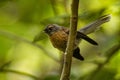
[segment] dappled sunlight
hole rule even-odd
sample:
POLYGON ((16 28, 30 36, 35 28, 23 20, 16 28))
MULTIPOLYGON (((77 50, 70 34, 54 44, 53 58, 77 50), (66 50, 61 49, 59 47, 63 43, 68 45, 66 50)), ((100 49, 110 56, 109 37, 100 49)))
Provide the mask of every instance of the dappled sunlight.
MULTIPOLYGON (((58 49, 53 47, 52 43, 50 41, 49 36, 45 34, 44 30, 48 24, 57 24, 64 27, 69 28, 70 24, 71 8, 71 0, 16 0, 1 0, 0 3, 0 80, 59 80, 63 62, 62 63, 63 57, 63 52, 59 51, 58 49)), ((101 1, 95 0, 80 0, 79 6, 78 19, 78 25, 77 30, 79 30, 85 26, 95 21, 96 20, 100 19, 101 16, 106 15, 110 15, 110 21, 107 22, 101 25, 95 29, 95 31, 90 34, 88 34, 89 37, 98 43, 98 47, 90 44, 86 41, 82 39, 79 44, 80 50, 81 55, 83 56, 85 60, 83 61, 78 60, 73 57, 72 59, 71 80, 119 80, 120 78, 120 42, 120 1, 118 0, 99 0, 101 1)))

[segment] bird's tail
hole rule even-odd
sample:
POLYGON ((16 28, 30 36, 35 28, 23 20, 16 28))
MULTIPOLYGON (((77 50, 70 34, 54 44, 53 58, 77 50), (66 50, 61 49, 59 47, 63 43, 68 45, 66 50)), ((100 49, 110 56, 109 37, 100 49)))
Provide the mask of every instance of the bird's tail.
POLYGON ((83 56, 81 56, 79 47, 78 47, 74 50, 73 54, 73 58, 74 56, 75 58, 83 61, 84 60, 83 56))
POLYGON ((95 21, 94 21, 89 24, 85 26, 81 29, 79 31, 85 34, 89 34, 93 32, 98 28, 101 27, 99 26, 105 23, 110 21, 111 16, 109 15, 105 15, 101 17, 95 21))
POLYGON ((76 38, 78 39, 82 38, 83 39, 94 45, 98 45, 97 42, 92 39, 86 35, 80 32, 77 32, 77 34, 76 38))

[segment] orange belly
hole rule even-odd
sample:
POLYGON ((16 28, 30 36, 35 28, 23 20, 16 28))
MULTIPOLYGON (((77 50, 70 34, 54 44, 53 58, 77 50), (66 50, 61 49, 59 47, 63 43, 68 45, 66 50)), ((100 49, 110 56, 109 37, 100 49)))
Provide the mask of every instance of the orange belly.
POLYGON ((68 34, 63 31, 58 31, 56 32, 50 36, 50 39, 54 47, 59 49, 60 50, 64 52, 66 48, 68 38, 68 34))

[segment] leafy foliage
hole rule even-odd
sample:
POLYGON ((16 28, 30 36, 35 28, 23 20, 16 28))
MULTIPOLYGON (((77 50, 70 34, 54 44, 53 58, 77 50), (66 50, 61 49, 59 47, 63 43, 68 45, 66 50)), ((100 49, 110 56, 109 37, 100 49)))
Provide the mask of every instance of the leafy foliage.
MULTIPOLYGON (((2 72, 0 67, 0 80, 16 80, 20 79, 25 80, 29 80, 33 79, 29 76, 20 75, 19 72, 24 72, 27 74, 30 74, 42 80, 58 80, 60 71, 59 69, 60 67, 59 57, 60 57, 59 51, 52 47, 52 46, 47 36, 42 32, 46 25, 55 23, 64 26, 69 27, 70 15, 70 8, 71 0, 0 0, 0 66, 7 62, 12 61, 10 65, 5 67, 5 69, 9 69, 19 71, 17 72, 19 73, 8 73, 10 71, 5 71, 6 73, 2 72), (32 42, 34 38, 38 34, 37 38, 39 38, 39 42, 33 43, 32 42)), ((98 42, 99 46, 97 47, 92 46, 83 41, 80 43, 81 53, 85 57, 85 61, 81 62, 74 59, 73 58, 72 74, 71 76, 72 80, 91 80, 89 76, 97 69, 98 63, 102 64, 108 59, 106 53, 107 49, 108 50, 115 45, 118 44, 120 45, 120 36, 119 38, 120 32, 120 1, 118 0, 99 0, 101 1, 93 0, 80 0, 79 13, 79 18, 78 29, 93 21, 97 19, 101 16, 107 14, 111 14, 111 21, 101 26, 102 27, 92 34, 88 35, 94 39, 98 42)), ((93 76, 93 80, 119 80, 120 78, 120 62, 120 52, 118 49, 106 64, 105 62, 100 71, 93 76)))

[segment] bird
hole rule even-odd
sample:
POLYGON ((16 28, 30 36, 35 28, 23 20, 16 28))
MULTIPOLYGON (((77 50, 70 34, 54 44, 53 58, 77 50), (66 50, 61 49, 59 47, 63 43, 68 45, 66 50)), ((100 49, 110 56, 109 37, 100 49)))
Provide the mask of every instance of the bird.
MULTIPOLYGON (((58 24, 48 24, 44 30, 44 32, 48 35, 51 42, 54 47, 63 52, 65 52, 67 45, 69 33, 69 29, 65 27, 57 25, 58 24)), ((79 31, 77 31, 75 42, 74 50, 73 53, 73 57, 79 60, 83 61, 84 59, 84 58, 80 53, 80 47, 79 49, 78 45, 80 41, 80 39, 84 39, 85 40, 93 45, 98 45, 98 43, 86 35, 79 31)))

